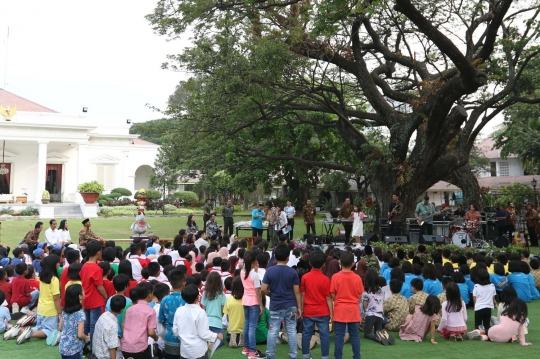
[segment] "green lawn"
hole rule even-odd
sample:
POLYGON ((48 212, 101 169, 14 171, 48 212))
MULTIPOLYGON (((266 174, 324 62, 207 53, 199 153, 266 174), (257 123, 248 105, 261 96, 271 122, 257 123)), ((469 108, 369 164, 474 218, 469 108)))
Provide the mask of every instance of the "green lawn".
MULTIPOLYGON (((529 305, 529 316, 531 323, 527 340, 534 344, 529 347, 523 347, 516 343, 511 344, 507 343, 503 344, 475 341, 451 342, 442 339, 437 336, 438 345, 434 345, 429 342, 429 334, 423 343, 406 342, 396 339, 396 345, 387 347, 369 340, 364 339, 361 332, 361 353, 363 358, 373 358, 377 357, 413 359, 420 358, 442 358, 448 359, 475 358, 505 359, 522 358, 527 359, 537 357, 540 353, 540 324, 538 320, 540 316, 540 302, 536 301, 529 305)), ((57 347, 50 347, 46 345, 44 340, 33 339, 23 345, 17 346, 14 340, 6 342, 0 340, 1 358, 19 359, 38 358, 59 358, 57 347)), ((235 359, 242 358, 241 349, 231 349, 227 347, 222 347, 216 351, 216 359, 235 359)), ((284 359, 288 357, 288 344, 279 344, 277 348, 277 359, 284 359)), ((350 344, 346 344, 344 350, 344 358, 352 358, 352 352, 350 344)), ((469 310, 468 328, 473 329, 474 312, 469 310)), ((312 358, 320 358, 320 346, 316 346, 312 351, 312 358)), ((265 346, 259 345, 258 349, 264 352, 265 346)), ((333 358, 333 343, 330 353, 333 358)), ((393 333, 394 337, 398 338, 397 333, 393 333)), ((298 358, 302 358, 299 352, 298 358)))
MULTIPOLYGON (((132 234, 130 227, 134 220, 132 217, 112 218, 96 218, 91 220, 92 225, 92 229, 96 234, 101 236, 106 239, 111 239, 128 238, 132 234)), ((36 220, 21 220, 17 221, 2 221, 2 228, 0 231, 0 241, 14 248, 19 241, 23 239, 26 233, 35 227, 36 220)), ((147 221, 155 234, 162 238, 173 238, 177 235, 179 230, 185 228, 188 217, 148 217, 147 221)), ((72 240, 76 240, 78 232, 82 228, 81 219, 69 219, 68 223, 70 230, 72 240)), ((301 218, 297 218, 294 234, 295 238, 302 237, 306 230, 301 218)), ((316 227, 317 233, 323 234, 322 226, 317 220, 324 218, 321 214, 317 219, 316 227)), ((250 220, 251 216, 243 215, 235 216, 235 221, 250 220)), ((251 231, 240 231, 238 235, 251 235, 251 231)), ((39 220, 45 223, 43 231, 48 228, 48 220, 39 220)), ((201 223, 199 225, 202 229, 202 218, 197 221, 201 223)), ((223 224, 222 220, 218 219, 218 223, 223 224)), ((45 238, 42 233, 39 238, 45 238)))

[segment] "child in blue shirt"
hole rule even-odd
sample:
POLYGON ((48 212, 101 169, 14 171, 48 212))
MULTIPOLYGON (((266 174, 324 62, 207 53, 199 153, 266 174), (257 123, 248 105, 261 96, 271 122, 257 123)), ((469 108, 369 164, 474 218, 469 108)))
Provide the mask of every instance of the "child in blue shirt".
POLYGON ((508 280, 505 274, 505 270, 503 265, 499 263, 496 263, 493 265, 494 269, 494 273, 490 275, 490 279, 491 283, 495 285, 496 290, 498 295, 508 284, 508 280))
MULTIPOLYGON (((122 313, 117 315, 118 323, 118 336, 121 337, 123 335, 121 323, 122 317, 128 307, 128 304, 132 303, 132 301, 129 297, 125 296, 125 292, 129 286, 129 279, 125 274, 120 274, 115 276, 113 280, 113 285, 116 292, 115 296, 121 295, 125 297, 126 301, 126 305, 122 313)), ((111 296, 106 303, 106 310, 111 312, 111 300, 114 296, 111 296)))
POLYGON ((531 301, 531 291, 529 287, 530 283, 527 275, 524 274, 521 270, 521 261, 510 261, 509 266, 509 271, 512 273, 508 275, 508 285, 512 286, 516 290, 518 297, 523 300, 527 303, 531 301))
POLYGON ((178 269, 170 271, 169 276, 169 282, 172 287, 172 292, 167 296, 162 299, 160 309, 159 307, 158 322, 159 324, 165 326, 165 335, 164 339, 165 343, 164 350, 164 354, 165 358, 178 358, 180 355, 180 340, 174 335, 173 331, 174 317, 177 309, 185 305, 186 303, 182 297, 181 292, 185 286, 185 273, 178 269))
POLYGON ((453 272, 451 276, 452 280, 456 283, 460 291, 460 295, 464 303, 467 305, 469 304, 470 300, 469 288, 464 277, 462 273, 458 271, 459 272, 453 272))
POLYGON ((434 265, 430 263, 426 263, 423 268, 422 274, 424 278, 424 286, 423 291, 429 295, 437 296, 443 292, 442 284, 437 277, 437 271, 434 265))
POLYGON ((535 281, 534 277, 530 272, 530 268, 526 261, 520 261, 520 266, 522 271, 524 275, 526 275, 528 280, 530 291, 531 300, 538 300, 540 296, 540 294, 535 285, 535 281))

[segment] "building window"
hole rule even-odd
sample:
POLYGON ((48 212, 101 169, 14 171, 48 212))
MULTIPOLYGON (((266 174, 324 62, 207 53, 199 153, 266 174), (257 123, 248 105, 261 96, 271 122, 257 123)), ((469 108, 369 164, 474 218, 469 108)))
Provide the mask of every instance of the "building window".
POLYGON ((193 191, 194 187, 194 185, 192 184, 185 184, 184 187, 184 191, 193 191))
POLYGON ((111 190, 114 188, 115 178, 115 166, 113 165, 97 165, 97 181, 105 187, 105 190, 111 190))
POLYGON ((496 162, 491 162, 490 165, 490 172, 492 177, 496 177, 497 175, 496 162))
POLYGON ((502 176, 509 176, 509 162, 499 162, 499 175, 502 176))

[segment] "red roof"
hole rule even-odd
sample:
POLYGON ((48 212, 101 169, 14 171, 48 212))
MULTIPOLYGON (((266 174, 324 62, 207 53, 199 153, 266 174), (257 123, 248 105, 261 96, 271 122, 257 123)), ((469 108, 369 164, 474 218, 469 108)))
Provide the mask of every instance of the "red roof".
POLYGON ((148 141, 137 138, 136 138, 132 140, 132 144, 137 145, 155 145, 157 144, 148 141))
POLYGON ((5 106, 17 106, 17 111, 34 112, 39 112, 56 113, 58 112, 44 106, 43 106, 7 91, 0 89, 0 105, 5 106))

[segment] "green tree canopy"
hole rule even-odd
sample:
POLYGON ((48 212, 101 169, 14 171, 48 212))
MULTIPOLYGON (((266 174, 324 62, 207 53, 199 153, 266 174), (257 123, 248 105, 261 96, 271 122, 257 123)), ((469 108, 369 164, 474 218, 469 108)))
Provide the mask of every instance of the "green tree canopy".
POLYGON ((188 135, 195 141, 188 144, 189 157, 214 170, 235 161, 252 170, 252 181, 264 181, 282 170, 269 160, 295 163, 305 179, 319 174, 313 168, 366 174, 380 205, 386 207, 393 192, 399 192, 408 212, 413 210, 417 197, 437 181, 447 179, 461 187, 475 203, 482 202, 478 183, 467 162, 477 136, 490 120, 515 103, 539 101, 535 94, 527 92, 523 73, 538 54, 538 1, 525 2, 508 0, 482 1, 403 0, 367 2, 347 1, 230 1, 160 0, 149 19, 156 33, 176 38, 192 30, 194 45, 171 57, 167 68, 188 70, 194 76, 185 83, 182 100, 169 107, 168 114, 181 123, 175 135, 184 140, 188 135), (387 146, 380 147, 368 137, 368 129, 375 128, 388 135, 387 146), (310 133, 312 139, 305 140, 302 131, 310 133))

